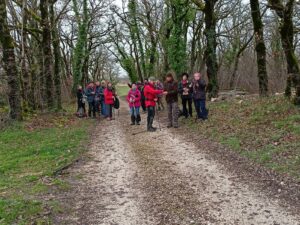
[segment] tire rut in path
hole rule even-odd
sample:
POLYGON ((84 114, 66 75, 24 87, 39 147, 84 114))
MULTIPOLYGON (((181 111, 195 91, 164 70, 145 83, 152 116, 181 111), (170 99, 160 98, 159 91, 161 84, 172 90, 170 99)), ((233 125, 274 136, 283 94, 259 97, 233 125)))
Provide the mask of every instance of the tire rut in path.
MULTIPOLYGON (((121 114, 118 120, 110 122, 100 122, 96 129, 88 155, 91 159, 83 165, 78 165, 71 169, 70 174, 80 174, 83 178, 79 180, 71 180, 73 188, 72 192, 67 195, 75 204, 70 207, 70 214, 62 216, 57 224, 120 225, 204 225, 214 224, 219 225, 241 224, 299 225, 299 217, 291 215, 288 210, 280 207, 276 201, 268 199, 253 188, 234 179, 234 175, 226 171, 220 163, 211 159, 193 144, 186 142, 182 136, 173 134, 165 129, 155 133, 142 132, 137 135, 131 135, 144 130, 146 125, 129 127, 129 117, 126 109, 121 108, 121 114)), ((143 124, 145 119, 143 115, 143 124)))

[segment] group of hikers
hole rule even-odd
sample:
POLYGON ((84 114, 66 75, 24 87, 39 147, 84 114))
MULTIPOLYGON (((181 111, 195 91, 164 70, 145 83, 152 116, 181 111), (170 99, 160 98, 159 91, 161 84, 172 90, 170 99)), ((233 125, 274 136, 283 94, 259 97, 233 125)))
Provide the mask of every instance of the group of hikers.
MULTIPOLYGON (((178 119, 180 114, 186 118, 194 116, 192 107, 194 101, 194 105, 197 115, 196 120, 206 120, 208 117, 208 111, 206 108, 206 82, 200 73, 196 73, 193 75, 193 79, 189 80, 189 73, 183 73, 179 82, 176 81, 172 73, 168 73, 163 83, 153 77, 144 80, 144 82, 140 82, 129 84, 130 89, 126 98, 130 109, 131 125, 140 125, 141 120, 140 109, 142 106, 142 110, 147 113, 147 131, 152 132, 157 130, 153 125, 156 110, 162 110, 165 108, 163 102, 163 97, 164 95, 167 104, 168 118, 168 128, 178 128, 178 119), (179 97, 180 95, 182 102, 182 112, 179 108, 179 97)), ((78 104, 78 109, 77 113, 79 113, 81 108, 85 114, 85 95, 89 106, 88 111, 88 117, 96 117, 96 112, 112 121, 113 118, 112 111, 115 106, 116 101, 118 101, 117 94, 111 82, 101 81, 103 82, 89 83, 86 89, 84 91, 80 85, 77 92, 78 104)))
POLYGON ((108 120, 113 120, 113 109, 115 106, 117 100, 117 95, 115 90, 111 82, 102 81, 101 84, 98 80, 97 82, 90 82, 84 90, 79 84, 77 92, 77 106, 78 104, 77 113, 79 117, 87 117, 85 103, 88 102, 88 116, 95 118, 97 113, 101 116, 108 118, 108 120))

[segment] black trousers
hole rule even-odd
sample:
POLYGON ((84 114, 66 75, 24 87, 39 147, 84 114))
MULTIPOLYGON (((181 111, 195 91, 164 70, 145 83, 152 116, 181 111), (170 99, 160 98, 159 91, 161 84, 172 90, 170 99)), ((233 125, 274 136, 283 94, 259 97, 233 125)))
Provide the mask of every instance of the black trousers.
POLYGON ((90 118, 92 113, 93 113, 93 117, 97 116, 96 115, 96 108, 95 101, 90 102, 87 104, 89 104, 88 115, 90 118))
POLYGON ((154 106, 151 106, 147 107, 147 128, 148 128, 152 127, 155 115, 155 108, 154 106))
POLYGON ((86 113, 85 103, 84 103, 80 100, 77 101, 77 107, 78 105, 77 110, 78 113, 81 107, 82 109, 83 107, 83 112, 86 113))
POLYGON ((182 98, 183 114, 187 119, 188 116, 192 117, 192 98, 182 98), (187 107, 188 105, 188 109, 187 107))

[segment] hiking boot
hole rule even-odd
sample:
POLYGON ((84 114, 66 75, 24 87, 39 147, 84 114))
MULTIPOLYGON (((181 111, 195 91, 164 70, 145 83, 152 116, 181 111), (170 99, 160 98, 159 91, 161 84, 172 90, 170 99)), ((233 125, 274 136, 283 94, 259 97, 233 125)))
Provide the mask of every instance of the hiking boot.
POLYGON ((153 127, 150 127, 146 130, 149 132, 155 132, 157 129, 153 127))
POLYGON ((136 119, 134 115, 132 115, 131 118, 131 125, 135 125, 135 121, 136 119))
POLYGON ((141 118, 140 115, 137 115, 136 120, 136 125, 140 125, 141 118))

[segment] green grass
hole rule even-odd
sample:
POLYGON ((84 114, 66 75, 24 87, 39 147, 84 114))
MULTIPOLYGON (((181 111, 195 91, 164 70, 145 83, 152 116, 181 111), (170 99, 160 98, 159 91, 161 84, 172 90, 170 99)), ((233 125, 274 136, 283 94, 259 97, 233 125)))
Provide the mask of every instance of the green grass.
POLYGON ((126 85, 117 85, 116 89, 118 94, 118 96, 122 97, 127 96, 129 89, 130 88, 126 85))
POLYGON ((49 224, 49 221, 41 216, 45 208, 49 202, 45 202, 41 197, 43 193, 47 193, 52 185, 64 189, 69 186, 57 178, 53 178, 53 172, 70 163, 82 153, 84 141, 88 139, 88 131, 92 123, 88 120, 79 120, 75 119, 69 113, 67 116, 61 115, 43 115, 22 123, 18 123, 3 130, 0 130, 0 225, 19 224, 30 224, 36 222, 33 224, 49 224), (42 178, 47 176, 51 183, 44 182, 42 178))
POLYGON ((300 180, 300 108, 295 106, 282 97, 272 97, 268 98, 248 98, 240 102, 237 100, 231 100, 212 103, 207 103, 210 110, 210 117, 208 121, 200 124, 196 124, 191 121, 182 120, 183 123, 205 136, 217 141, 246 157, 260 164, 279 172, 293 176, 300 180))

